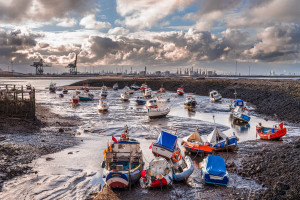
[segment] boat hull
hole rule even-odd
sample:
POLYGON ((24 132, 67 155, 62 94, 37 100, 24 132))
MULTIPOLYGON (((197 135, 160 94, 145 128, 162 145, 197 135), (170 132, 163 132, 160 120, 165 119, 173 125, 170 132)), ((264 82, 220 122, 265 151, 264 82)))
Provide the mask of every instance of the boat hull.
POLYGON ((161 118, 165 117, 170 111, 169 109, 164 110, 154 109, 156 110, 150 109, 148 109, 148 116, 150 119, 161 118))
POLYGON ((237 147, 237 137, 233 136, 235 137, 230 137, 228 140, 228 144, 226 144, 226 141, 223 141, 218 143, 214 145, 213 146, 213 150, 216 151, 224 151, 229 150, 234 151, 237 147))
POLYGON ((227 173, 225 176, 218 176, 212 175, 206 172, 205 173, 203 169, 202 172, 202 179, 203 179, 205 183, 210 184, 223 185, 227 185, 229 180, 229 177, 227 173))
POLYGON ((257 134, 259 135, 261 139, 268 140, 274 140, 278 139, 277 140, 284 136, 287 132, 287 129, 286 128, 280 129, 275 129, 273 133, 271 132, 267 133, 266 130, 269 129, 267 130, 272 130, 272 128, 261 127, 257 127, 256 130, 257 134))
POLYGON ((205 145, 190 143, 192 142, 183 141, 182 144, 187 151, 195 153, 200 153, 211 154, 213 151, 213 147, 212 147, 205 145))
POLYGON ((173 155, 174 151, 167 150, 167 149, 160 146, 156 144, 153 144, 152 151, 152 152, 155 156, 159 156, 163 157, 167 159, 171 159, 171 158, 173 155))
POLYGON ((130 185, 129 184, 133 185, 134 184, 140 179, 141 175, 141 171, 139 169, 131 173, 130 179, 129 176, 129 172, 107 172, 107 174, 105 177, 106 183, 112 188, 126 188, 130 185))
POLYGON ((83 97, 79 96, 79 101, 90 101, 94 99, 91 97, 83 97))
POLYGON ((194 169, 194 167, 191 159, 188 155, 187 157, 186 155, 185 160, 187 167, 180 173, 174 173, 173 175, 173 179, 178 182, 181 181, 185 180, 193 173, 194 169))
POLYGON ((233 118, 238 121, 242 123, 248 123, 249 122, 251 118, 249 116, 241 114, 237 114, 233 113, 233 118))

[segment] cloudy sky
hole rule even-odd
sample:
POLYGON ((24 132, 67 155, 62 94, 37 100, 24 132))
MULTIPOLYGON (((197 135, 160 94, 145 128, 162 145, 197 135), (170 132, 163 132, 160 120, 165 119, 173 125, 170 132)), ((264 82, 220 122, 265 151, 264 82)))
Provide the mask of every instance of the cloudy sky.
POLYGON ((185 68, 190 67, 215 70, 221 73, 235 73, 235 62, 238 61, 238 73, 248 74, 250 69, 252 74, 268 74, 272 69, 277 73, 300 73, 300 0, 294 0, 134 0, 0 0, 0 68, 6 71, 11 59, 16 71, 33 72, 33 68, 28 65, 42 58, 48 63, 52 63, 53 67, 51 70, 66 71, 65 66, 74 60, 75 54, 78 54, 79 60, 78 66, 80 71, 89 70, 91 65, 97 70, 116 70, 132 68, 139 71, 146 66, 150 71, 161 70, 168 70, 175 71, 179 68, 185 68))

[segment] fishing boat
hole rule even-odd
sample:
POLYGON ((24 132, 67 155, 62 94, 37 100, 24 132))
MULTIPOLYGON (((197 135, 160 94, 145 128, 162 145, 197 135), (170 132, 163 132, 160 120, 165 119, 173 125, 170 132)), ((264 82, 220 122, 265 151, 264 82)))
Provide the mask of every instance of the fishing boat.
POLYGON ((51 93, 55 93, 56 91, 56 83, 52 83, 51 81, 49 88, 49 92, 51 93))
POLYGON ((282 137, 287 133, 287 130, 283 123, 278 124, 280 125, 274 125, 273 128, 269 127, 265 127, 260 124, 256 127, 256 131, 257 135, 259 135, 261 139, 270 140, 278 140, 282 137))
POLYGON ((121 100, 124 101, 129 101, 130 96, 128 92, 127 91, 123 91, 121 94, 121 100))
POLYGON ((235 133, 233 133, 233 135, 229 137, 223 133, 215 126, 214 130, 209 134, 207 135, 203 135, 202 134, 201 139, 205 142, 210 146, 214 148, 213 149, 214 151, 235 150, 237 147, 237 143, 238 139, 235 135, 235 133))
POLYGON ((79 90, 83 90, 87 92, 91 91, 90 90, 86 84, 85 86, 80 88, 79 90))
POLYGON ((210 92, 209 95, 210 101, 213 102, 221 101, 222 97, 220 93, 215 90, 214 90, 210 92))
POLYGON ((64 93, 62 94, 67 94, 68 92, 68 91, 65 87, 62 92, 64 93))
POLYGON ((144 92, 144 97, 152 98, 150 97, 152 97, 152 92, 151 88, 146 88, 144 92))
POLYGON ((62 91, 64 89, 60 87, 55 89, 57 90, 55 91, 62 91))
POLYGON ((155 157, 149 164, 149 168, 146 170, 142 171, 142 176, 140 179, 140 184, 142 188, 152 188, 165 186, 170 185, 172 185, 173 182, 171 165, 170 164, 165 158, 161 157, 155 157))
POLYGON ((143 96, 137 96, 136 99, 136 104, 138 105, 142 105, 146 104, 146 100, 145 99, 143 96))
POLYGON ((145 83, 141 85, 140 89, 143 91, 145 91, 146 88, 148 88, 147 84, 145 83))
POLYGON ((71 99, 72 104, 75 106, 79 103, 79 96, 77 95, 73 95, 71 99))
POLYGON ((152 149, 152 153, 156 156, 160 156, 165 158, 170 160, 175 152, 180 152, 180 150, 177 144, 177 136, 167 132, 163 131, 162 131, 156 141, 156 142, 153 143, 151 149, 152 149))
POLYGON ((190 157, 188 156, 183 157, 179 152, 175 152, 173 155, 172 160, 173 180, 178 182, 181 181, 187 180, 189 176, 193 173, 194 169, 193 163, 190 157))
POLYGON ((26 89, 29 90, 33 89, 32 88, 31 84, 29 83, 26 84, 26 89))
POLYGON ((244 107, 245 107, 244 101, 240 99, 234 99, 236 100, 231 100, 231 102, 229 106, 231 111, 232 113, 233 111, 237 106, 244 107))
POLYGON ((250 119, 248 108, 246 107, 237 106, 232 112, 233 119, 237 121, 238 122, 243 123, 247 123, 249 122, 251 118, 250 119))
POLYGON ((213 151, 213 147, 209 146, 209 143, 205 143, 202 139, 198 131, 196 131, 190 135, 186 138, 184 138, 181 144, 185 149, 186 151, 194 153, 202 153, 199 155, 206 154, 211 154, 213 151))
POLYGON ((197 103, 195 98, 191 96, 188 96, 186 99, 185 103, 183 104, 187 107, 196 107, 197 103))
POLYGON ((204 182, 209 184, 226 185, 228 184, 229 179, 229 175, 226 169, 224 158, 214 155, 208 155, 207 158, 205 158, 201 164, 201 177, 204 182))
POLYGON ((183 88, 178 88, 177 90, 177 94, 180 95, 184 95, 184 91, 183 88))
POLYGON ((79 97, 78 95, 80 101, 90 101, 94 99, 94 95, 90 93, 84 92, 80 94, 79 93, 79 97))
POLYGON ((157 108, 158 107, 157 103, 157 99, 151 99, 147 101, 146 104, 146 108, 148 109, 153 108, 157 108))
POLYGON ((64 96, 65 95, 61 93, 60 95, 59 93, 59 98, 63 98, 64 96))
POLYGON ((119 86, 118 88, 118 83, 115 83, 113 86, 114 91, 115 90, 118 90, 119 86))
POLYGON ((108 94, 107 90, 101 90, 100 93, 100 99, 106 99, 108 94))
POLYGON ((168 107, 158 107, 156 108, 148 108, 147 112, 148 114, 148 116, 150 119, 159 118, 165 117, 170 111, 170 108, 168 107))
POLYGON ((109 106, 106 100, 100 99, 98 104, 97 107, 98 111, 100 112, 104 112, 108 111, 109 106))
POLYGON ((119 141, 112 136, 113 143, 107 147, 104 151, 104 160, 102 164, 102 168, 104 168, 103 173, 103 177, 105 180, 106 184, 112 188, 127 188, 136 183, 140 179, 144 164, 143 160, 142 151, 140 147, 140 143, 137 140, 128 138, 128 128, 123 135, 122 133, 119 141))
POLYGON ((131 85, 130 88, 135 91, 139 90, 141 88, 137 85, 135 84, 137 83, 135 83, 131 85))
POLYGON ((158 92, 161 93, 165 93, 165 88, 162 86, 161 86, 158 92))
POLYGON ((128 94, 133 94, 134 92, 134 90, 132 89, 129 88, 131 87, 125 86, 122 91, 124 92, 128 92, 128 94))

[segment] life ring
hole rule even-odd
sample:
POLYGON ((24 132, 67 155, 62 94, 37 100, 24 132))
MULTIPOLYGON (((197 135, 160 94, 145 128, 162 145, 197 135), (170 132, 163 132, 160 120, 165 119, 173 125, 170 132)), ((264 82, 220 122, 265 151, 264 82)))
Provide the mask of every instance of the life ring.
POLYGON ((179 162, 180 161, 182 157, 180 153, 178 152, 174 152, 172 158, 175 162, 179 162), (176 159, 176 155, 180 156, 176 159))

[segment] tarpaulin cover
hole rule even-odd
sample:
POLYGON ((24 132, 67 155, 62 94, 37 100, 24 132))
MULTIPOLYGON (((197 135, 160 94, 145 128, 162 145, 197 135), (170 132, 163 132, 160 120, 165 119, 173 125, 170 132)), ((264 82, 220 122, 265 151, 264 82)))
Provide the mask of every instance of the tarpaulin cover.
POLYGON ((165 147, 169 149, 174 150, 176 146, 177 142, 177 136, 166 132, 162 131, 157 140, 156 143, 157 144, 161 146, 165 147))
POLYGON ((235 104, 235 106, 239 106, 244 107, 244 103, 243 100, 237 99, 239 100, 234 100, 235 104))
POLYGON ((209 155, 208 158, 207 165, 206 169, 208 173, 217 176, 224 176, 226 173, 226 168, 224 159, 222 157, 213 155, 209 155))

